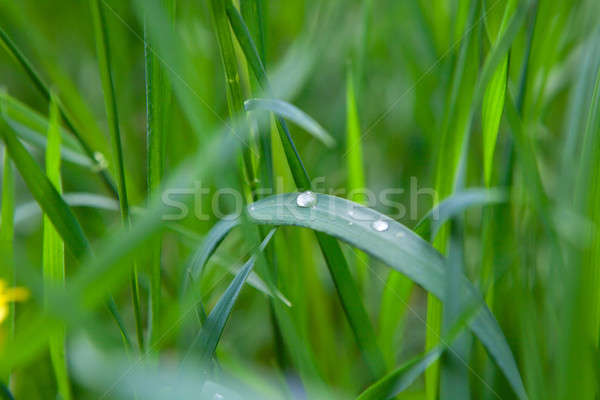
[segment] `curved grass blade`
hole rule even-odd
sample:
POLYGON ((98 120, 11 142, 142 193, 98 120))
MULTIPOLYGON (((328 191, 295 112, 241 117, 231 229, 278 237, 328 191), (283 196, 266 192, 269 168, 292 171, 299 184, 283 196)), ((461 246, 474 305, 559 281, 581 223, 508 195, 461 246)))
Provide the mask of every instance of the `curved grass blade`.
MULTIPOLYGON (((118 201, 112 198, 92 193, 67 193, 62 195, 63 198, 67 205, 71 207, 82 207, 93 208, 101 210, 115 211, 119 211, 119 206, 118 201)), ((17 225, 22 222, 39 214, 40 212, 40 208, 37 202, 33 201, 31 202, 23 203, 16 208, 14 218, 15 224, 17 225)))
MULTIPOLYGON (((99 0, 90 0, 97 55, 105 103, 106 112, 114 157, 116 161, 117 188, 122 220, 125 227, 130 227, 131 223, 123 157, 122 145, 115 91, 111 65, 111 57, 109 40, 105 17, 102 9, 99 0)), ((131 280, 132 293, 138 343, 140 350, 144 351, 144 336, 142 322, 137 265, 134 261, 131 280)))
POLYGON ((76 258, 81 261, 90 251, 89 243, 75 217, 69 207, 37 164, 18 139, 14 131, 2 116, 0 120, 0 132, 13 161, 34 197, 44 212, 50 219, 67 246, 76 258))
POLYGON ((218 246, 225 238, 230 231, 235 227, 239 225, 241 221, 237 219, 226 218, 216 223, 203 240, 202 245, 194 254, 186 270, 184 281, 184 292, 189 286, 191 280, 198 280, 201 276, 203 270, 206 263, 218 246))
MULTIPOLYGON (((44 215, 43 228, 43 270, 45 291, 56 286, 64 286, 65 280, 64 243, 54 228, 49 218, 44 215)), ((46 171, 48 178, 60 195, 62 192, 62 186, 60 169, 61 159, 60 150, 61 142, 59 113, 56 103, 53 99, 50 104, 50 124, 48 134, 48 143, 46 151, 46 171)), ((65 350, 65 341, 66 331, 62 327, 58 332, 52 335, 49 339, 50 355, 57 382, 58 391, 62 399, 67 400, 72 399, 66 361, 65 350)))
POLYGON ((416 357, 389 373, 365 390, 356 400, 385 400, 392 399, 400 393, 408 388, 430 365, 438 360, 443 353, 443 347, 437 346, 422 356, 416 357))
MULTIPOLYGON (((506 193, 499 189, 468 189, 461 192, 457 192, 437 205, 424 216, 413 230, 424 239, 434 239, 441 226, 450 219, 471 207, 504 203, 507 199, 506 193)), ((384 354, 393 354, 392 348, 393 338, 399 323, 405 312, 406 304, 397 304, 398 297, 406 303, 413 284, 403 275, 394 272, 388 280, 382 296, 380 338, 385 349, 384 354)))
MULTIPOLYGON (((248 216, 254 223, 276 226, 288 225, 305 227, 340 239, 362 250, 386 263, 391 267, 407 276, 439 299, 444 299, 445 287, 444 259, 434 248, 403 225, 373 210, 347 200, 322 194, 316 194, 317 201, 314 207, 310 208, 297 207, 296 202, 297 194, 291 193, 270 197, 252 204, 248 209, 248 216), (379 229, 373 228, 376 221, 379 229), (382 226, 387 228, 381 231, 382 226)), ((475 287, 462 275, 459 283, 467 303, 481 304, 481 308, 470 324, 470 328, 483 344, 504 374, 518 397, 524 400, 527 396, 515 360, 498 324, 481 299, 475 287)))
MULTIPOLYGON (((471 125, 475 111, 484 96, 486 88, 498 66, 508 51, 525 20, 527 12, 535 2, 528 0, 520 3, 506 25, 506 30, 500 35, 496 44, 486 59, 474 89, 468 96, 470 110, 463 121, 466 132, 463 140, 455 141, 452 145, 453 151, 448 156, 448 160, 440 159, 438 163, 438 179, 443 178, 436 186, 438 194, 443 198, 450 194, 456 177, 456 173, 448 174, 441 170, 450 166, 456 169, 460 160, 460 149, 467 147, 462 145, 469 142, 471 131, 471 125)), ((431 305, 428 309, 428 324, 433 328, 432 332, 439 333, 441 326, 441 304, 437 303, 435 298, 430 296, 431 305)), ((438 367, 435 363, 428 374, 427 392, 430 399, 436 398, 438 389, 438 367)), ((443 250, 447 245, 447 233, 436 237, 436 247, 443 250)), ((427 347, 432 348, 438 340, 430 334, 427 338, 427 347)), ((448 115, 452 116, 457 112, 453 109, 455 101, 451 101, 448 115)), ((442 148, 446 148, 451 145, 445 143, 447 134, 443 133, 442 148)), ((466 52, 468 44, 464 43, 460 53, 466 52)), ((456 68, 456 73, 462 74, 464 68, 456 68)), ((472 21, 474 16, 472 12, 468 19, 472 21)), ((467 66, 478 65, 473 62, 469 62, 467 66)), ((476 7, 479 2, 473 2, 471 6, 476 7)), ((463 57, 461 53, 458 60, 460 61, 463 57)), ((456 78, 454 83, 460 83, 456 78)), ((445 131, 451 126, 447 125, 445 131)), ((467 24, 472 27, 472 22, 467 24)), ((477 50, 480 46, 474 46, 477 50)), ((467 74, 468 78, 473 74, 467 74)), ((473 59, 478 60, 479 56, 473 59)), ((453 88, 453 98, 455 92, 453 88)), ((457 131, 462 134, 461 130, 457 131)))
POLYGON ((495 189, 471 188, 454 194, 447 198, 437 205, 424 216, 422 218, 413 230, 425 239, 433 239, 441 227, 449 220, 453 217, 460 214, 469 208, 475 206, 481 206, 504 203, 508 200, 507 195, 502 189, 495 189))
POLYGON ((439 344, 428 352, 414 358, 395 369, 379 380, 371 385, 358 396, 357 400, 384 400, 392 399, 405 390, 433 363, 441 357, 443 353, 449 350, 453 355, 456 351, 455 346, 460 334, 463 333, 469 322, 478 313, 478 304, 465 304, 464 309, 460 313, 441 339, 439 344))
POLYGON ((282 100, 274 99, 253 98, 245 101, 244 104, 246 111, 259 110, 264 110, 269 111, 283 118, 293 121, 327 146, 332 148, 335 144, 335 140, 320 124, 307 114, 295 106, 282 100))
MULTIPOLYGON (((343 307, 361 352, 374 377, 382 376, 385 371, 385 362, 376 342, 376 337, 365 309, 360 297, 358 288, 351 274, 346 260, 339 245, 336 240, 320 233, 316 232, 318 242, 334 282, 343 307)), ((232 28, 248 62, 258 81, 266 91, 270 92, 267 76, 257 51, 247 27, 238 11, 231 0, 226 0, 226 10, 232 28)), ((276 117, 276 123, 288 164, 297 188, 301 190, 309 190, 311 186, 311 181, 297 150, 293 140, 285 122, 282 118, 276 117)))
MULTIPOLYGON (((46 118, 11 96, 6 93, 0 93, 0 100, 3 104, 3 108, 6 120, 15 130, 21 139, 32 145, 45 150, 47 140, 46 136, 50 122, 46 118)), ((62 159, 86 167, 93 169, 102 168, 97 162, 92 162, 89 157, 82 152, 78 143, 73 140, 72 136, 68 135, 66 130, 61 129, 61 140, 64 144, 61 148, 62 159)))
MULTIPOLYGON (((51 102, 51 92, 48 85, 42 79, 31 63, 19 49, 4 30, 0 26, 0 41, 4 48, 19 62, 36 87, 47 101, 51 102)), ((63 120, 92 163, 96 163, 95 153, 87 143, 81 133, 75 126, 66 109, 58 101, 58 106, 63 120)), ((114 184, 106 170, 100 168, 99 172, 102 178, 109 190, 116 195, 118 193, 114 184)))
MULTIPOLYGON (((19 137, 21 139, 29 145, 31 145, 39 149, 46 150, 47 146, 47 138, 32 130, 26 126, 7 118, 6 117, 7 122, 15 131, 19 137)), ((61 158, 68 162, 92 169, 96 168, 98 164, 92 164, 88 158, 77 152, 66 148, 61 148, 61 158)))
MULTIPOLYGON (((258 291, 269 297, 278 298, 282 303, 288 307, 292 306, 291 302, 279 289, 275 288, 271 291, 265 279, 264 279, 256 272, 252 271, 247 278, 247 283, 258 291)), ((214 257, 215 268, 223 268, 225 272, 235 276, 241 271, 241 267, 235 265, 237 261, 235 259, 225 256, 220 255, 214 257)))
POLYGON ((225 326, 234 305, 240 292, 256 261, 258 254, 263 251, 276 231, 276 229, 272 229, 267 235, 257 250, 246 263, 230 284, 223 295, 210 313, 206 321, 198 335, 194 340, 189 349, 198 346, 200 350, 200 360, 202 364, 207 364, 212 358, 225 326))

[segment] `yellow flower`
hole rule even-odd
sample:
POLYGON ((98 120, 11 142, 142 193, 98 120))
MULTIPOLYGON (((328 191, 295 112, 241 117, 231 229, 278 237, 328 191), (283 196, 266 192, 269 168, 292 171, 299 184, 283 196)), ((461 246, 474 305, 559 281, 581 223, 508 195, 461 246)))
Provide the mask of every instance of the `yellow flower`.
POLYGON ((8 314, 9 310, 9 302, 25 301, 29 296, 29 292, 26 288, 20 287, 7 288, 6 282, 0 279, 0 324, 4 321, 8 314))

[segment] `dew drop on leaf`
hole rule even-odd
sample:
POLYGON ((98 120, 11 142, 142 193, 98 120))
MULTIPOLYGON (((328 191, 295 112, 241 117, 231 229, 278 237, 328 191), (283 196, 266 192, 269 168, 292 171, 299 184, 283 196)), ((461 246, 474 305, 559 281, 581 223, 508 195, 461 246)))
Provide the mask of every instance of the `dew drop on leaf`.
POLYGON ((372 223, 372 228, 375 230, 379 232, 383 232, 389 229, 389 225, 386 221, 379 219, 381 220, 377 220, 372 223))
POLYGON ((298 207, 306 208, 310 208, 315 206, 317 202, 317 198, 315 194, 311 191, 306 191, 299 194, 296 199, 296 203, 298 207))

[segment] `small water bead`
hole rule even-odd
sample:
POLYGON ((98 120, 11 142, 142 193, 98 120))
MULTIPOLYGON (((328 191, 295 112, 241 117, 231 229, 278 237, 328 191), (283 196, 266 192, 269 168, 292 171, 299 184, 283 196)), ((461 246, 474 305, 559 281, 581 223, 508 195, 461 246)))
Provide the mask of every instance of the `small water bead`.
POLYGON ((299 194, 296 199, 296 203, 298 207, 306 208, 310 208, 315 206, 317 202, 317 199, 316 194, 311 191, 306 191, 299 194))
POLYGON ((219 393, 215 393, 214 397, 212 398, 215 400, 220 400, 224 399, 224 396, 219 393))
POLYGON ((95 164, 91 166, 91 168, 94 172, 98 172, 103 170, 107 168, 108 167, 108 163, 103 153, 99 152, 94 152, 93 156, 95 163, 95 164))
POLYGON ((383 232, 388 230, 389 229, 389 225, 388 222, 385 221, 380 219, 381 220, 377 220, 372 223, 372 228, 377 231, 379 232, 383 232))
POLYGON ((397 234, 396 232, 396 237, 399 238, 401 238, 405 236, 405 233, 403 232, 398 232, 397 234))

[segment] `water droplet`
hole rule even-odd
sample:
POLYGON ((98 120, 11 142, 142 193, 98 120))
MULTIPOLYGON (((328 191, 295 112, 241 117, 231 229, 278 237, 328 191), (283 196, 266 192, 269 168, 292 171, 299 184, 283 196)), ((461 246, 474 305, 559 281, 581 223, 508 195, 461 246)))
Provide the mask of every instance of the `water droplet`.
POLYGON ((108 167, 108 163, 104 155, 100 152, 95 152, 93 155, 95 163, 95 164, 91 166, 91 168, 94 172, 98 172, 103 170, 107 168, 108 167))
POLYGON ((379 232, 383 232, 389 229, 389 224, 385 221, 380 219, 375 221, 372 224, 372 228, 377 231, 379 232))
POLYGON ((212 398, 215 400, 220 400, 224 399, 224 396, 219 393, 215 393, 214 397, 212 398))
POLYGON ((296 202, 297 206, 304 208, 310 208, 315 206, 317 202, 317 199, 316 194, 310 191, 306 191, 301 193, 297 196, 296 202))
POLYGON ((397 238, 400 238, 405 236, 405 233, 403 232, 398 232, 396 235, 397 238))

